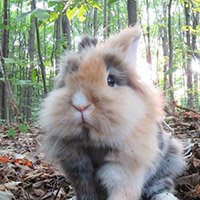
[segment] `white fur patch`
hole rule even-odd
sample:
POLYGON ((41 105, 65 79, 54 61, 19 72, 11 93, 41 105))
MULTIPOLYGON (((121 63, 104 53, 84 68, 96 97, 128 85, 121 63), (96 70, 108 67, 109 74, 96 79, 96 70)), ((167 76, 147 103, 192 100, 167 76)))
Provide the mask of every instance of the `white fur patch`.
POLYGON ((152 198, 150 199, 153 200, 177 200, 179 199, 172 194, 173 193, 168 192, 165 192, 158 194, 152 198))
POLYGON ((89 105, 87 104, 89 104, 87 99, 83 92, 81 91, 79 91, 75 93, 72 98, 72 103, 75 107, 79 108, 83 108, 87 106, 89 105))

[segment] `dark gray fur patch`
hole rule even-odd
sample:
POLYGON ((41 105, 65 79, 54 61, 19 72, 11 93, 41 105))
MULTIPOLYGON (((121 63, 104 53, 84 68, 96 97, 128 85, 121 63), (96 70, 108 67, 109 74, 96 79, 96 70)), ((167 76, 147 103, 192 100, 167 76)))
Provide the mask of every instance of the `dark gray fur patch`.
POLYGON ((80 52, 84 49, 92 46, 96 46, 97 42, 97 39, 92 37, 91 37, 86 36, 82 38, 81 42, 79 42, 78 47, 79 52, 80 52))
POLYGON ((76 58, 72 58, 74 59, 69 59, 67 63, 67 72, 72 73, 70 72, 74 72, 78 70, 80 62, 79 64, 80 61, 76 58))
POLYGON ((103 55, 103 58, 106 66, 108 67, 112 67, 116 68, 120 70, 122 70, 124 64, 123 63, 117 56, 118 55, 112 54, 105 54, 107 55, 103 55))
POLYGON ((170 138, 168 139, 170 140, 164 140, 163 135, 162 128, 159 128, 158 137, 158 143, 161 150, 161 151, 160 155, 156 159, 154 164, 156 168, 156 170, 152 171, 151 169, 147 174, 148 178, 143 189, 143 193, 142 198, 143 200, 147 199, 151 199, 154 195, 158 194, 164 191, 169 191, 173 190, 173 184, 175 179, 182 171, 184 167, 184 160, 182 156, 177 153, 175 144, 174 144, 170 138), (174 167, 175 164, 178 167, 174 167))
POLYGON ((55 145, 56 150, 56 154, 55 156, 58 161, 66 174, 70 182, 75 189, 78 200, 103 200, 107 199, 107 193, 106 189, 102 186, 100 181, 96 179, 96 174, 98 170, 104 163, 104 159, 107 154, 113 150, 109 147, 95 147, 90 139, 89 133, 89 129, 84 128, 80 136, 67 138, 57 139, 54 137, 51 142, 58 140, 59 142, 55 145))
POLYGON ((60 88, 65 86, 65 80, 67 73, 73 73, 77 71, 79 67, 81 61, 80 56, 79 54, 78 54, 69 55, 69 58, 66 58, 66 62, 63 57, 63 62, 62 60, 60 71, 55 80, 56 80, 55 83, 55 89, 60 88))

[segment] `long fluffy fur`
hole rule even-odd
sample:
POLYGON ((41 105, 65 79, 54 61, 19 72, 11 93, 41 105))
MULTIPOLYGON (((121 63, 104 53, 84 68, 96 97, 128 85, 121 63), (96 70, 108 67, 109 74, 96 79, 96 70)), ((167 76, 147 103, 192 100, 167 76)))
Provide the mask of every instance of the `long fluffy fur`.
POLYGON ((44 101, 40 117, 40 122, 45 133, 43 144, 46 154, 50 158, 60 165, 63 169, 75 188, 78 200, 93 200, 97 199, 120 200, 138 200, 142 196, 149 198, 153 198, 164 191, 171 191, 173 184, 173 179, 182 171, 184 164, 182 157, 181 146, 175 139, 172 139, 159 129, 158 122, 163 118, 163 113, 162 98, 158 90, 142 81, 136 69, 135 62, 132 62, 131 51, 138 51, 135 48, 140 32, 137 26, 125 30, 105 43, 94 47, 87 39, 87 45, 82 47, 79 52, 64 55, 61 61, 61 69, 57 78, 56 87, 48 96, 44 101), (108 87, 107 78, 110 72, 118 81, 119 85, 112 87, 108 87), (77 103, 88 104, 88 108, 82 113, 78 112, 73 104, 77 103), (156 184, 160 186, 158 190, 156 184))

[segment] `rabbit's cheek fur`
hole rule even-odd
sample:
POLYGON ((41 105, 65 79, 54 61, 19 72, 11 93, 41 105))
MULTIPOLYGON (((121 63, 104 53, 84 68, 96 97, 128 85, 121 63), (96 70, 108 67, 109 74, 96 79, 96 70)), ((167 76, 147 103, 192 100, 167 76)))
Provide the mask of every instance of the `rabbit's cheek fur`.
MULTIPOLYGON (((104 104, 102 102, 101 105, 102 109, 96 111, 91 118, 91 125, 97 128, 91 130, 91 136, 92 140, 101 142, 105 144, 114 145, 121 143, 123 143, 124 139, 128 137, 133 131, 136 127, 139 122, 144 118, 146 111, 146 107, 144 102, 138 94, 127 87, 122 87, 124 88, 119 88, 112 92, 111 96, 115 97, 115 102, 111 99, 104 104)), ((115 90, 115 88, 112 89, 115 90)))

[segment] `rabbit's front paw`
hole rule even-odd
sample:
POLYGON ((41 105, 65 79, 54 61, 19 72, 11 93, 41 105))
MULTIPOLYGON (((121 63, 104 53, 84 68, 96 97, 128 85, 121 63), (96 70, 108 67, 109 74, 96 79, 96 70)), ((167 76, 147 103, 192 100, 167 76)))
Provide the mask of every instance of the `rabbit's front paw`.
POLYGON ((177 200, 179 199, 172 194, 173 193, 168 192, 164 192, 159 194, 158 194, 152 197, 151 200, 177 200))

